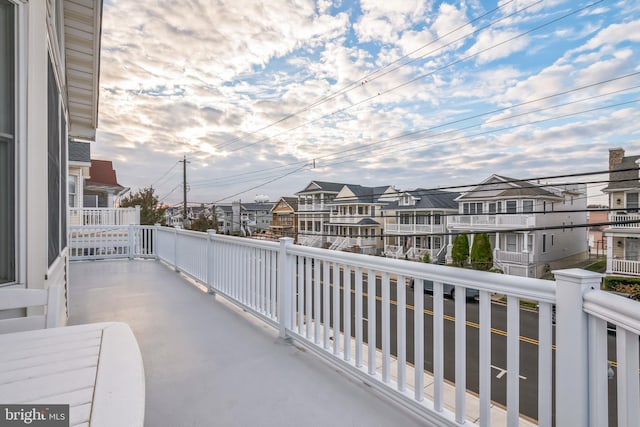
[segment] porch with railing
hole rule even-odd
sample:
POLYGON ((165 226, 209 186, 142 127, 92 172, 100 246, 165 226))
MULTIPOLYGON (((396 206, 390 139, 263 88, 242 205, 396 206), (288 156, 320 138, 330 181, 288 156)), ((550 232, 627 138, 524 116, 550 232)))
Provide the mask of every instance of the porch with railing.
POLYGON ((69 208, 68 213, 68 221, 69 225, 89 226, 100 225, 140 225, 140 205, 132 208, 69 208))
MULTIPOLYGON (((638 336, 640 332, 640 311, 637 303, 599 290, 600 275, 582 270, 556 271, 556 281, 532 279, 292 245, 291 239, 283 239, 278 243, 156 227, 150 230, 149 254, 201 284, 204 288, 277 329, 280 337, 293 340, 295 345, 317 355, 328 364, 366 383, 384 398, 433 425, 522 425, 526 422, 521 410, 529 400, 537 401, 535 413, 527 415, 543 426, 604 426, 616 419, 619 426, 635 426, 640 416, 640 389, 638 336), (455 286, 456 295, 465 295, 465 287, 479 290, 479 305, 457 298, 452 302, 444 300, 444 286, 455 286), (521 379, 531 367, 520 362, 533 356, 537 378, 532 385, 521 379), (423 281, 432 283, 433 299, 408 288, 409 278, 421 289, 423 281), (504 312, 505 335, 495 335, 494 311, 504 312), (522 341, 521 328, 535 317, 535 337, 522 341), (521 310, 521 300, 536 302, 540 310, 534 317, 521 310), (495 375, 495 360, 504 358, 505 368, 499 374, 506 384, 499 384, 495 375), (615 379, 608 381, 608 351, 614 362, 615 379), (607 331, 607 321, 616 326, 613 349, 607 331), (492 304, 493 294, 503 295, 507 306, 492 304), (497 340, 504 340, 504 351, 495 350, 497 340), (412 366, 428 366, 427 373, 412 366), (478 372, 471 373, 467 367, 476 366, 478 372), (503 394, 505 402, 493 404, 503 394), (552 318, 555 304, 555 334, 552 318)), ((149 284, 148 297, 173 311, 172 337, 180 342, 181 324, 197 328, 236 328, 226 323, 203 324, 201 318, 191 323, 179 319, 192 305, 181 302, 162 303, 149 284)), ((189 358, 220 360, 217 346, 203 343, 188 349, 189 358)), ((133 290, 130 299, 114 299, 132 312, 148 303, 133 290)), ((140 281, 139 268, 132 267, 130 281, 140 281)), ((96 267, 96 284, 108 267, 96 267)), ((135 256, 138 249, 131 247, 119 257, 135 256)), ((142 324, 141 329, 152 331, 153 320, 142 324)), ((155 333, 142 339, 158 340, 166 338, 155 333)), ((292 395, 283 408, 283 418, 292 402, 292 395)), ((372 415, 380 412, 376 404, 370 402, 372 415)), ((307 395, 305 403, 319 399, 317 395, 307 395)), ((282 384, 282 378, 275 376, 272 385, 282 384)), ((244 378, 231 378, 234 384, 242 384, 244 378)), ((159 292, 175 292, 162 285, 159 292)), ((278 426, 277 418, 264 421, 278 426)), ((228 408, 220 419, 229 419, 228 408)), ((349 424, 367 425, 343 419, 349 424)), ((241 367, 247 373, 249 365, 241 367)))
POLYGON ((610 213, 609 216, 610 228, 636 229, 640 229, 640 214, 626 214, 610 213))
POLYGON ((462 228, 485 227, 489 229, 495 229, 519 227, 536 227, 536 219, 535 215, 529 214, 487 214, 483 215, 459 215, 448 217, 448 227, 462 228))
POLYGON ((615 258, 610 260, 611 264, 611 268, 607 270, 612 274, 616 274, 635 276, 640 276, 640 261, 633 260, 615 259, 615 258))
POLYGON ((384 227, 386 233, 398 233, 415 234, 420 233, 441 234, 445 232, 445 226, 442 224, 410 224, 386 223, 384 227))

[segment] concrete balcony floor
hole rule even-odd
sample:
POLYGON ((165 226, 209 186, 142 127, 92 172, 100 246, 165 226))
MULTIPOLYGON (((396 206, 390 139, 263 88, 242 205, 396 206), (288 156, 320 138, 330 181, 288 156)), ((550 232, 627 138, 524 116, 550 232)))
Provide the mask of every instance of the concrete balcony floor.
POLYGON ((220 297, 214 298, 158 261, 99 261, 75 262, 70 265, 69 325, 106 321, 123 321, 130 325, 138 341, 144 362, 146 382, 146 401, 145 426, 275 426, 279 427, 340 426, 425 426, 424 422, 386 400, 361 383, 355 382, 307 352, 278 338, 276 331, 233 306, 220 297))

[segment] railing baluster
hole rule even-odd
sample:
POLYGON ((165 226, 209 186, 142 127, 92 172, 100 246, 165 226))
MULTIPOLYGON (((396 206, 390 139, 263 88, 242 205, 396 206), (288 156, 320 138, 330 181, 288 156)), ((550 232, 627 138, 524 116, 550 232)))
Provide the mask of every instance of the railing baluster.
POLYGON ((341 308, 340 299, 340 287, 341 283, 340 276, 340 265, 334 262, 333 267, 333 336, 333 355, 339 355, 340 349, 340 312, 341 308))
POLYGON ((487 291, 480 291, 479 310, 479 374, 480 420, 479 425, 489 427, 491 420, 490 416, 491 398, 491 294, 487 291))
MULTIPOLYGON (((434 339, 433 346, 434 380, 434 409, 440 413, 443 409, 444 361, 444 333, 443 329, 444 325, 443 296, 443 286, 442 282, 433 282, 433 335, 434 339)), ((420 290, 424 289, 421 286, 420 290)))
POLYGON ((316 345, 320 345, 320 331, 321 309, 321 283, 320 265, 321 261, 315 258, 314 263, 313 273, 314 279, 313 278, 314 286, 314 341, 316 345))
POLYGON ((461 424, 464 422, 466 413, 466 319, 466 289, 461 286, 456 286, 455 289, 455 379, 455 409, 456 421, 461 424))
POLYGON ((271 255, 271 302, 272 318, 276 319, 277 317, 276 301, 277 297, 277 288, 279 285, 277 281, 277 259, 278 253, 272 250, 271 255))
POLYGON ((406 286, 405 277, 401 275, 397 277, 396 284, 397 316, 397 328, 396 332, 397 352, 397 383, 399 391, 405 391, 406 385, 406 286))
POLYGON ((363 283, 362 276, 362 267, 355 267, 355 328, 356 346, 355 350, 356 358, 356 367, 361 368, 363 364, 363 351, 362 353, 363 345, 363 302, 362 287, 363 283))
MULTIPOLYGON (((414 282, 414 367, 415 399, 420 402, 424 400, 424 296, 423 291, 425 282, 421 279, 413 278, 414 282)), ((434 307, 435 305, 435 286, 434 288, 434 307)), ((434 333, 435 331, 435 313, 434 315, 434 333)))
MULTIPOLYGON (((589 316, 589 382, 589 422, 590 427, 606 426, 608 423, 608 372, 607 349, 607 340, 606 321, 593 316, 589 316)), ((541 420, 539 425, 545 425, 551 426, 551 409, 549 406, 547 416, 544 409, 540 404, 539 415, 539 419, 543 413, 545 416, 544 424, 541 420)), ((549 374, 552 372, 549 367, 549 374)), ((542 311, 540 314, 542 318, 542 311)))
POLYGON ((351 361, 351 272, 350 268, 347 264, 343 264, 343 281, 344 285, 343 290, 343 302, 344 312, 343 327, 344 341, 343 345, 344 361, 351 361))
POLYGON ((552 349, 552 305, 549 303, 539 302, 539 324, 538 367, 538 424, 543 427, 546 426, 551 427, 552 423, 552 399, 553 391, 552 360, 553 356, 552 349))
POLYGON ((520 353, 519 340, 519 298, 512 296, 507 296, 507 426, 518 426, 519 422, 519 357, 520 353))
POLYGON ((388 383, 390 379, 390 275, 386 272, 382 272, 381 294, 382 298, 381 317, 381 329, 382 327, 381 335, 382 341, 381 345, 382 351, 382 380, 384 383, 388 383))
POLYGON ((298 298, 297 309, 298 332, 301 336, 303 334, 304 326, 304 316, 305 286, 304 257, 296 257, 297 261, 297 281, 296 279, 297 287, 296 285, 298 298))
POLYGON ((368 334, 367 333, 368 356, 368 372, 371 376, 376 374, 376 272, 368 269, 367 274, 367 283, 368 287, 367 296, 368 307, 367 312, 368 334))
POLYGON ((621 327, 616 327, 616 336, 617 378, 618 420, 618 425, 622 427, 627 427, 636 426, 640 417, 640 410, 638 402, 640 402, 639 363, 639 340, 637 335, 628 331, 621 327))
POLYGON ((330 275, 329 263, 327 261, 323 261, 323 275, 322 279, 323 289, 323 327, 324 333, 323 346, 325 350, 329 350, 330 346, 329 338, 330 336, 330 275))
POLYGON ((306 299, 305 304, 306 328, 306 338, 311 340, 312 332, 312 319, 313 321, 312 311, 312 259, 308 257, 303 259, 305 266, 305 295, 306 299))

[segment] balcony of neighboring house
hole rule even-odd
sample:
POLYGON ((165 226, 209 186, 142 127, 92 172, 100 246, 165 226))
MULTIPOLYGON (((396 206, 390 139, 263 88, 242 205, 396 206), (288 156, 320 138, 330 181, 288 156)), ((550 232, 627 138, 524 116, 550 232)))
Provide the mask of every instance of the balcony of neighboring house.
POLYGON ((607 425, 634 426, 640 414, 639 357, 640 311, 636 302, 599 290, 601 275, 578 269, 555 271, 555 281, 519 277, 292 245, 292 239, 271 242, 161 227, 136 226, 136 234, 110 262, 79 262, 70 245, 69 324, 119 320, 128 323, 136 336, 144 362, 146 385, 146 425, 359 425, 365 426, 607 425), (453 288, 458 296, 474 290, 480 301, 444 298, 453 288), (523 299, 538 306, 536 311, 521 305, 523 299), (428 285, 431 292, 414 292, 414 288, 428 285))
POLYGON ((475 231, 485 230, 490 231, 490 230, 513 229, 514 227, 527 228, 536 226, 536 216, 533 214, 467 214, 463 215, 456 215, 448 217, 448 227, 460 230, 477 230, 475 231))
POLYGON ((635 230, 640 233, 640 213, 615 212, 611 212, 608 219, 611 224, 609 226, 610 229, 621 229, 626 230, 630 229, 635 230))
POLYGON ((75 208, 69 208, 68 213, 68 221, 69 225, 78 226, 116 225, 140 225, 140 206, 129 208, 97 208, 93 207, 75 208))
POLYGON ((623 229, 620 231, 607 230, 605 233, 607 240, 607 267, 606 271, 607 275, 615 275, 635 277, 640 277, 640 235, 636 234, 634 229, 623 229), (626 230, 626 233, 622 232, 626 230))
POLYGON ((385 219, 385 227, 384 225, 385 232, 390 233, 406 234, 410 235, 417 234, 443 234, 446 230, 444 224, 415 224, 417 223, 404 224, 392 222, 385 219))

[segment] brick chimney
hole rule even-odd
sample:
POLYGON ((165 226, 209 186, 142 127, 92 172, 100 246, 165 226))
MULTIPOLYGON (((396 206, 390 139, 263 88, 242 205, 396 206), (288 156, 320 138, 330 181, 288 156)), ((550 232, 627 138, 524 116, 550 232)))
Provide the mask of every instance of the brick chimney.
POLYGON ((620 148, 609 149, 609 169, 610 171, 614 170, 617 166, 621 164, 624 157, 625 152, 624 149, 620 148))

